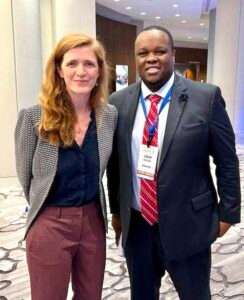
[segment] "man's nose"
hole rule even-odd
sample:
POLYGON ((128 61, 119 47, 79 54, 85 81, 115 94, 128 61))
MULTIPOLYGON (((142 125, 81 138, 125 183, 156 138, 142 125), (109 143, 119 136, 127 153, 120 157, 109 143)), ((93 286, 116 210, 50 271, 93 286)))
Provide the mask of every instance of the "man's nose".
POLYGON ((147 61, 149 62, 153 62, 157 60, 157 58, 155 54, 150 52, 147 57, 147 61))

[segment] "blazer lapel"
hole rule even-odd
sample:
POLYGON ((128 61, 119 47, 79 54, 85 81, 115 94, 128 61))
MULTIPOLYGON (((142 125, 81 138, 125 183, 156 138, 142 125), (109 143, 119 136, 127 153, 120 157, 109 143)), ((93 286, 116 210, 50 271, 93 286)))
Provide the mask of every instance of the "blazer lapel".
POLYGON ((172 98, 170 104, 167 120, 164 138, 159 162, 158 166, 158 170, 159 170, 163 163, 172 141, 178 124, 181 118, 182 114, 184 110, 185 104, 188 98, 187 90, 184 83, 183 79, 176 75, 175 79, 172 98))
POLYGON ((103 172, 104 164, 104 163, 101 158, 103 157, 102 152, 103 154, 103 149, 104 149, 103 145, 102 130, 103 130, 102 125, 102 119, 103 109, 100 105, 99 107, 95 108, 95 115, 97 131, 98 150, 99 154, 99 166, 100 164, 99 172, 99 176, 101 180, 103 172))

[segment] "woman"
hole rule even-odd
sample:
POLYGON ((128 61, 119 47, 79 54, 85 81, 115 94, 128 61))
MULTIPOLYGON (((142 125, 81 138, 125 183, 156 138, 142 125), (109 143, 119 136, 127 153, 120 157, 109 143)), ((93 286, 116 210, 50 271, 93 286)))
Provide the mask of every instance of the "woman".
POLYGON ((105 262, 105 229, 107 225, 105 201, 102 184, 102 177, 109 158, 112 146, 113 135, 117 120, 117 111, 113 106, 106 104, 108 75, 104 49, 99 42, 87 36, 79 34, 67 35, 59 42, 47 62, 46 75, 42 85, 40 97, 40 104, 23 110, 19 114, 15 135, 17 173, 30 207, 27 219, 26 242, 27 261, 30 277, 32 300, 59 300, 66 299, 70 275, 74 294, 73 299, 82 300, 97 300, 101 299, 105 262))

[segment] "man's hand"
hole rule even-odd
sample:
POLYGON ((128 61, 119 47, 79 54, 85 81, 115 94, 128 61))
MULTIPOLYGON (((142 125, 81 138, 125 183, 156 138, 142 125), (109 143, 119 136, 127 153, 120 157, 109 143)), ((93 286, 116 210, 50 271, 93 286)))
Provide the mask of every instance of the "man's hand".
POLYGON ((228 231, 231 226, 231 224, 224 222, 220 221, 219 224, 219 237, 221 237, 228 231))
POLYGON ((111 223, 115 233, 115 240, 117 247, 119 243, 119 239, 121 234, 121 225, 120 216, 116 214, 113 214, 112 217, 112 221, 111 223))

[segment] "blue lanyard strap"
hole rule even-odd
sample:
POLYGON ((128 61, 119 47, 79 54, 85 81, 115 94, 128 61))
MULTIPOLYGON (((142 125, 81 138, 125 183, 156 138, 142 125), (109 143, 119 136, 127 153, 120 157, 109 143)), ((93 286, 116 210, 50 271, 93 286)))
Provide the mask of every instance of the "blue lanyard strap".
MULTIPOLYGON (((169 101, 170 102, 172 94, 172 87, 171 87, 164 98, 163 97, 163 101, 161 103, 158 115, 159 116, 162 111, 166 105, 167 105, 169 101)), ((144 99, 141 93, 140 99, 145 117, 146 120, 147 118, 147 112, 145 102, 145 97, 144 99)))
MULTIPOLYGON (((157 129, 158 121, 159 116, 162 111, 166 105, 170 102, 172 94, 172 86, 169 90, 161 103, 157 118, 155 122, 155 123, 150 126, 149 125, 148 132, 148 137, 147 146, 149 147, 157 129)), ((145 117, 146 120, 147 118, 147 112, 145 102, 145 97, 144 99, 141 93, 140 99, 145 117)))

